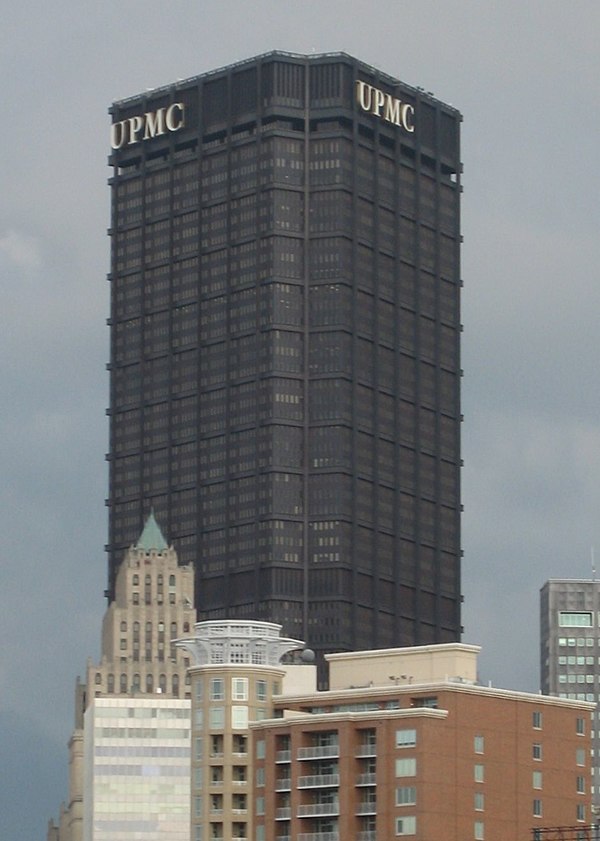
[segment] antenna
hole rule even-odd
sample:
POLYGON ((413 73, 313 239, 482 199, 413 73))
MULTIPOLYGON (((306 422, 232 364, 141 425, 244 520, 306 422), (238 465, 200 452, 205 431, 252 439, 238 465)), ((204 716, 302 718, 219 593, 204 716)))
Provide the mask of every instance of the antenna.
POLYGON ((591 558, 592 574, 592 578, 595 582, 596 578, 595 560, 594 555, 594 548, 595 547, 591 546, 591 558))

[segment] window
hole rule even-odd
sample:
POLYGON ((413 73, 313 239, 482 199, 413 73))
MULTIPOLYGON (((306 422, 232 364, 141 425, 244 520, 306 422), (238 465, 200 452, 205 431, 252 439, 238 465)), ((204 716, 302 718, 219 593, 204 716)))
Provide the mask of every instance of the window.
POLYGON ((248 678, 242 678, 232 677, 232 700, 248 700, 248 678))
POLYGON ((266 700, 267 692, 267 684, 265 680, 256 680, 256 700, 261 701, 266 700))
POLYGON ((484 823, 481 821, 474 821, 474 837, 475 841, 484 841, 485 836, 484 833, 484 823))
POLYGON ((202 701, 203 697, 203 680, 200 678, 195 681, 195 696, 197 701, 202 701))
POLYGON ((416 776, 416 758, 408 758, 404 759, 396 759, 396 777, 401 777, 416 776))
POLYGON ((481 792, 475 792, 474 797, 474 810, 479 811, 484 811, 484 794, 481 792))
POLYGON ((585 750, 580 748, 576 750, 576 764, 579 766, 585 766, 585 750))
POLYGON ((533 799, 533 817, 542 817, 542 801, 539 799, 533 799))
POLYGON ((416 833, 416 817, 412 816, 404 816, 406 817, 396 818, 396 836, 415 835, 416 833))
POLYGON ((474 764, 474 781, 478 783, 484 783, 484 765, 480 764, 474 764))
POLYGON ((231 709, 231 723, 232 729, 248 729, 248 707, 240 705, 233 705, 231 709))
POLYGON ((396 748, 414 747, 416 744, 416 729, 404 729, 396 731, 396 748))
POLYGON ((396 806, 412 805, 416 805, 416 787, 412 786, 404 786, 396 788, 396 806))
POLYGON ((224 707, 211 707, 209 710, 209 727, 212 729, 224 729, 224 707))
POLYGON ((256 798, 256 806, 255 815, 264 815, 265 811, 265 799, 262 795, 256 798))
POLYGON ((532 715, 532 726, 536 729, 542 729, 542 715, 541 711, 534 711, 532 715))
POLYGON ((585 809, 585 805, 583 804, 577 804, 576 810, 577 820, 578 821, 584 822, 586 818, 585 809))
POLYGON ((587 611, 585 612, 571 612, 559 611, 559 627, 592 627, 592 613, 587 611))
POLYGON ((474 735, 474 752, 478 754, 484 754, 484 737, 480 735, 474 735))
POLYGON ((582 776, 577 776, 576 789, 577 793, 580 794, 585 794, 585 778, 582 776))
POLYGON ((542 789, 542 771, 532 771, 532 787, 535 789, 542 789))
POLYGON ((256 759, 265 759, 265 739, 261 740, 257 740, 256 745, 256 759))
POLYGON ((579 735, 585 735, 585 721, 583 718, 579 717, 576 720, 576 733, 579 735))
POLYGON ((223 679, 219 678, 212 678, 210 686, 210 700, 224 700, 224 683, 223 679))
POLYGON ((257 787, 264 787, 265 783, 265 767, 257 767, 255 770, 255 783, 257 787))
POLYGON ((534 743, 532 746, 532 753, 533 759, 538 760, 542 760, 542 745, 539 743, 534 743))

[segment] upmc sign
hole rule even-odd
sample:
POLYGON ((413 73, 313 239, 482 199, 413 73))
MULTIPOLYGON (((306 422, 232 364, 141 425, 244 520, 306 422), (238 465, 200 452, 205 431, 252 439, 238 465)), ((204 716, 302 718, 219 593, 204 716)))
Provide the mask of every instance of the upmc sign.
POLYGON ((115 150, 155 137, 180 130, 185 125, 185 104, 180 102, 159 109, 153 112, 149 112, 126 119, 111 125, 111 147, 115 150))
POLYGON ((356 97, 358 105, 361 109, 402 128, 411 133, 414 133, 414 117, 415 111, 414 107, 360 80, 356 81, 356 97))

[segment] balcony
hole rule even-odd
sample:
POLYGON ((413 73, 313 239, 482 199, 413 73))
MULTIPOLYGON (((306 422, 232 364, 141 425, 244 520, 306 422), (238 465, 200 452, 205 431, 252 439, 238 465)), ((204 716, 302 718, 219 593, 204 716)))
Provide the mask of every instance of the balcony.
POLYGON ((316 803, 298 806, 297 817, 315 817, 339 815, 339 802, 316 803))
POLYGON ((291 750, 281 750, 276 752, 275 759, 276 763, 289 763, 291 760, 291 750))
POLYGON ((359 786, 376 785, 376 772, 371 773, 365 773, 359 774, 356 781, 356 785, 359 786))
POLYGON ((328 831, 330 832, 302 833, 298 834, 297 841, 340 841, 340 837, 338 831, 328 831))
POLYGON ((376 801, 364 801, 357 805, 356 812, 357 815, 376 815, 377 811, 376 805, 376 801))
POLYGON ((376 744, 364 744, 357 747, 355 755, 357 757, 372 757, 376 756, 376 744))
MULTIPOLYGON (((331 744, 329 745, 317 745, 306 747, 302 747, 298 749, 297 758, 300 760, 306 760, 326 758, 334 758, 339 757, 339 744, 331 744)), ((373 751, 375 751, 375 746, 373 746, 373 751)))
POLYGON ((276 780, 275 785, 275 791, 291 791, 291 778, 282 778, 276 780))
POLYGON ((334 787, 339 786, 340 777, 339 774, 327 774, 323 775, 312 775, 299 777, 297 787, 301 789, 320 787, 334 787))
POLYGON ((289 820, 291 817, 291 807, 282 807, 277 809, 276 808, 275 817, 276 820, 289 820))

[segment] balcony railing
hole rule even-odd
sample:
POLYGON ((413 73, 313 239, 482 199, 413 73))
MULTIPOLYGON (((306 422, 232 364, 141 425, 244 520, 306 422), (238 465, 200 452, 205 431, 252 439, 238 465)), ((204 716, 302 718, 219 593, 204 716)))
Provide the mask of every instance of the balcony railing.
POLYGON ((312 833, 300 833, 297 837, 297 841, 339 841, 340 837, 338 831, 330 832, 312 833))
POLYGON ((297 758, 300 760, 311 759, 339 757, 339 744, 332 744, 330 745, 318 745, 298 748, 297 758))
POLYGON ((324 816, 339 815, 339 802, 332 802, 330 803, 322 803, 299 805, 297 813, 298 817, 315 817, 324 816))
POLYGON ((376 756, 376 744, 364 744, 358 746, 356 750, 355 756, 360 757, 369 757, 376 756))
POLYGON ((356 783, 357 786, 375 785, 376 781, 376 773, 363 773, 358 775, 356 783))
POLYGON ((314 775, 302 776, 298 778, 298 788, 329 787, 339 786, 340 778, 339 774, 326 774, 324 775, 314 775))
POLYGON ((275 817, 276 820, 289 820, 291 817, 291 807, 281 807, 277 809, 276 808, 275 817))
POLYGON ((372 814, 376 814, 377 810, 375 801, 364 801, 358 805, 356 809, 356 814, 361 815, 372 814))
POLYGON ((291 778, 282 778, 276 780, 275 785, 275 791, 291 791, 291 778))
POLYGON ((278 763, 286 763, 291 761, 291 750, 281 750, 276 752, 275 761, 278 763))

